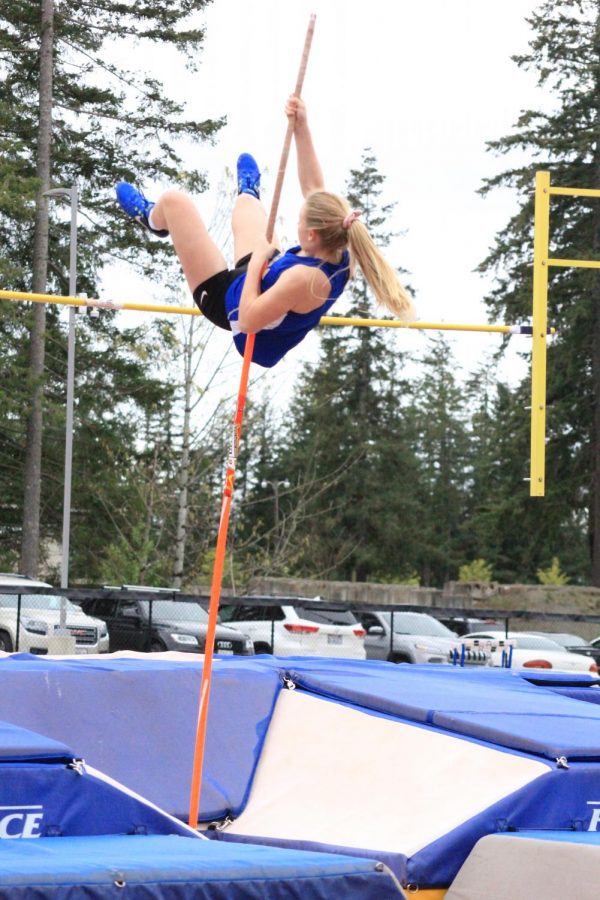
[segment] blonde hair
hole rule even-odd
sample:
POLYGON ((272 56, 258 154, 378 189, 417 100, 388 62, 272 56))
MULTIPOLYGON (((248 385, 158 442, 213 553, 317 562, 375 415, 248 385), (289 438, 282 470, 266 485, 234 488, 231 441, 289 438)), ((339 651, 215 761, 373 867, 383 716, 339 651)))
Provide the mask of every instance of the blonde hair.
POLYGON ((366 226, 359 219, 355 219, 345 228, 343 222, 350 212, 349 204, 340 196, 324 191, 319 191, 309 195, 304 205, 305 223, 307 228, 317 231, 325 251, 331 253, 348 248, 351 262, 350 270, 353 275, 355 265, 359 266, 367 283, 380 303, 394 315, 406 321, 414 320, 415 314, 412 300, 399 281, 396 273, 376 246, 366 226))

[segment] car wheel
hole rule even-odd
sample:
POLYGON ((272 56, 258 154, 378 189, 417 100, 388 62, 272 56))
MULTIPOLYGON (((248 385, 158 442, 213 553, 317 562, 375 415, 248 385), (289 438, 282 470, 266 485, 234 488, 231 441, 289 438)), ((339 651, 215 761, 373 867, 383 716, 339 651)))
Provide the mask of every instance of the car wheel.
POLYGON ((8 632, 4 630, 0 630, 0 651, 9 652, 13 652, 13 647, 12 640, 8 632))
POLYGON ((390 654, 388 657, 388 661, 398 664, 401 663, 412 663, 410 657, 404 654, 390 654))
POLYGON ((271 646, 267 643, 263 642, 255 642, 254 645, 255 654, 272 654, 272 650, 271 646))
POLYGON ((151 642, 150 648, 150 652, 165 652, 167 649, 164 643, 158 640, 155 640, 151 642))

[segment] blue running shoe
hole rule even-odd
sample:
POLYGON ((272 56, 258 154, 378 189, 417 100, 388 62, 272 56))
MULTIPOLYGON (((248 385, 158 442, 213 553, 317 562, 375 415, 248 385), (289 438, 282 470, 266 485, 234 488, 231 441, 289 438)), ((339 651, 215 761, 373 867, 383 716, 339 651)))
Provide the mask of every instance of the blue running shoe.
POLYGON ((121 207, 126 214, 143 227, 158 237, 167 237, 169 234, 168 230, 160 229, 155 229, 150 226, 148 217, 155 204, 145 198, 143 194, 132 185, 126 182, 119 182, 116 187, 116 193, 117 199, 121 207))
POLYGON ((238 194, 245 193, 252 194, 256 199, 260 199, 260 172, 256 162, 252 156, 248 153, 242 153, 237 160, 237 172, 238 194))

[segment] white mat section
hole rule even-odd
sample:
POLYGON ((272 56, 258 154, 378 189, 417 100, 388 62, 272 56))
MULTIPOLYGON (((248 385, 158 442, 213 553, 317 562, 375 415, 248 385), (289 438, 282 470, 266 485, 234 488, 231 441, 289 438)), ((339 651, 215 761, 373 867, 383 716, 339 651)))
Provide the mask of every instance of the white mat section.
POLYGON ((279 696, 261 755, 247 808, 226 831, 231 833, 285 839, 314 841, 333 845, 402 853, 410 856, 497 801, 550 771, 551 766, 430 730, 379 717, 294 690, 286 690, 279 696))
POLYGON ((446 896, 445 900, 508 900, 596 900, 600 895, 600 846, 555 841, 505 837, 492 835, 482 839, 477 843, 456 877, 446 896))

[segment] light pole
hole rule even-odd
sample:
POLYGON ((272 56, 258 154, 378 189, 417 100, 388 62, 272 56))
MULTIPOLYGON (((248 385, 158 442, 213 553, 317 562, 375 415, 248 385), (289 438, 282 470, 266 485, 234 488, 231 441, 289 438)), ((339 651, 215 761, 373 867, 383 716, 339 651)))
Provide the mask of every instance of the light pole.
POLYGON ((279 527, 279 488, 282 487, 286 488, 290 487, 290 482, 287 480, 264 480, 260 483, 262 488, 266 488, 269 484, 272 488, 274 493, 274 528, 276 536, 278 537, 279 527))
MULTIPOLYGON (((75 324, 76 308, 70 305, 69 312, 67 371, 65 451, 63 506, 62 556, 61 565, 61 588, 68 588, 69 572, 70 522, 71 506, 72 471, 73 425, 75 356, 75 324)), ((78 192, 76 184, 69 188, 59 188, 46 191, 44 196, 69 198, 71 208, 70 231, 69 279, 69 295, 74 297, 76 293, 77 267, 77 234, 78 192)), ((66 621, 66 603, 61 602, 60 627, 64 628, 66 621)))

